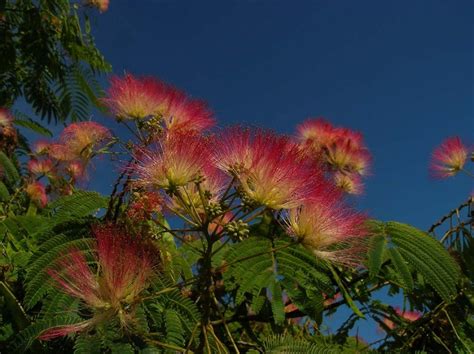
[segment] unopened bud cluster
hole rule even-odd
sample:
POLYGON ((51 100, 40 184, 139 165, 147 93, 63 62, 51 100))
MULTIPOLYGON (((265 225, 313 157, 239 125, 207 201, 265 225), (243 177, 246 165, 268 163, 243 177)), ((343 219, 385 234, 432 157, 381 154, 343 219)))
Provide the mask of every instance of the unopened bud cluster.
POLYGON ((248 224, 244 222, 241 220, 234 220, 225 225, 225 230, 231 238, 242 239, 248 236, 249 234, 249 229, 248 224))

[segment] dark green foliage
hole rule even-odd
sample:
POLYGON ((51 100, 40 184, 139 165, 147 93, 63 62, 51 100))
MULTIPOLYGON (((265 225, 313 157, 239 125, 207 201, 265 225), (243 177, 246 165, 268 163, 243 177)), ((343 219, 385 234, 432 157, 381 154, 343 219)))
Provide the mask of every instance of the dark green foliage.
POLYGON ((14 164, 9 157, 6 156, 4 152, 0 151, 0 166, 2 170, 4 173, 6 181, 11 186, 18 182, 20 178, 19 172, 18 171, 14 164))
POLYGON ((276 336, 271 338, 266 339, 264 342, 265 353, 277 353, 300 354, 321 354, 342 353, 341 349, 336 346, 327 345, 312 343, 303 339, 300 339, 289 336, 276 336))
POLYGON ((80 3, 73 4, 66 0, 55 0, 43 1, 25 0, 21 1, 5 0, 0 3, 0 50, 2 54, 0 58, 0 107, 9 107, 20 97, 24 97, 38 115, 51 121, 80 120, 87 119, 91 105, 96 103, 96 97, 99 92, 94 76, 98 73, 110 71, 110 67, 96 48, 90 32, 89 18, 85 9, 80 9, 80 3))
POLYGON ((369 245, 368 258, 368 268, 370 277, 374 277, 378 274, 380 270, 382 265, 387 244, 387 240, 383 233, 382 234, 378 234, 370 239, 369 245))
POLYGON ((414 286, 414 281, 412 273, 416 271, 425 279, 426 283, 432 286, 443 300, 448 301, 457 293, 457 285, 460 278, 460 271, 459 267, 443 246, 433 238, 427 234, 411 226, 397 222, 377 223, 373 222, 372 227, 375 235, 371 241, 372 247, 370 250, 368 259, 369 271, 373 276, 380 271, 381 261, 385 255, 390 259, 396 270, 396 277, 407 291, 411 291, 414 286), (388 249, 382 247, 382 237, 385 239, 388 249))
POLYGON ((53 241, 48 243, 48 248, 41 248, 38 253, 39 257, 33 259, 28 268, 26 279, 27 283, 24 301, 26 307, 30 309, 36 305, 45 294, 54 289, 54 285, 49 276, 45 271, 59 258, 72 249, 82 250, 85 251, 90 250, 94 242, 94 239, 85 239, 81 238, 72 240, 68 237, 64 237, 64 235, 59 235, 52 240, 53 241))
POLYGON ((98 211, 99 209, 107 207, 108 200, 96 192, 86 191, 78 191, 71 195, 59 198, 48 205, 48 210, 50 210, 54 218, 54 219, 64 221, 68 219, 73 219, 88 216, 98 211))
POLYGON ((15 118, 14 123, 16 125, 30 130, 31 131, 44 136, 48 137, 52 137, 53 135, 51 131, 39 123, 33 120, 33 119, 18 111, 15 111, 14 114, 15 118))
POLYGON ((60 326, 76 324, 80 322, 81 318, 74 314, 70 314, 66 315, 60 315, 39 320, 33 323, 29 326, 17 334, 12 342, 9 347, 9 350, 14 353, 26 351, 33 343, 39 335, 46 330, 51 328, 60 326))

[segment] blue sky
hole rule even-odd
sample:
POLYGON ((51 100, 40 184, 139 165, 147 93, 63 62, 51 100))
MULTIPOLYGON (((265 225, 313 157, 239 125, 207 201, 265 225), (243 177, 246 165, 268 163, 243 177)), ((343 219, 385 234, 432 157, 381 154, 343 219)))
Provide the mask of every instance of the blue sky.
MULTIPOLYGON (((402 221, 426 229, 439 217, 465 200, 474 189, 473 181, 464 176, 442 181, 429 179, 428 164, 431 151, 447 136, 458 135, 474 143, 474 53, 474 2, 465 0, 451 1, 358 1, 222 0, 218 1, 150 0, 133 1, 111 0, 109 11, 94 18, 93 26, 98 47, 112 65, 116 75, 125 71, 135 74, 156 76, 185 90, 193 96, 205 99, 215 111, 220 126, 237 123, 268 127, 285 134, 292 134, 296 125, 309 117, 324 116, 335 124, 349 127, 362 132, 374 157, 373 174, 367 181, 366 194, 355 202, 358 206, 377 219, 402 221)), ((101 160, 89 183, 90 187, 106 192, 110 190, 112 182, 109 165, 101 160)), ((367 339, 376 338, 375 329, 371 326, 360 330, 367 339)), ((112 119, 96 116, 95 119, 117 129, 112 119)))

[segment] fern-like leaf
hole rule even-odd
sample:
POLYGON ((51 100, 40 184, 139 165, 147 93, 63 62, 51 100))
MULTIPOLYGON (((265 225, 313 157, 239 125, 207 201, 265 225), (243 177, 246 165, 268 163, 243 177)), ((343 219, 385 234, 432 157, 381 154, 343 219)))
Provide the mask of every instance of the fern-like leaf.
POLYGON ((68 196, 61 197, 49 204, 49 209, 53 214, 54 217, 61 220, 74 219, 87 216, 98 211, 99 209, 107 207, 107 199, 96 192, 88 191, 77 191, 73 194, 68 196))
POLYGON ((71 314, 69 315, 65 315, 52 317, 44 319, 37 321, 18 333, 14 338, 9 347, 10 353, 20 353, 26 351, 32 344, 39 335, 46 330, 53 327, 57 327, 67 325, 72 325, 80 322, 81 318, 76 315, 71 314))
POLYGON ((14 185, 20 178, 19 172, 13 163, 10 159, 4 152, 0 151, 0 167, 2 167, 6 179, 9 185, 14 185))

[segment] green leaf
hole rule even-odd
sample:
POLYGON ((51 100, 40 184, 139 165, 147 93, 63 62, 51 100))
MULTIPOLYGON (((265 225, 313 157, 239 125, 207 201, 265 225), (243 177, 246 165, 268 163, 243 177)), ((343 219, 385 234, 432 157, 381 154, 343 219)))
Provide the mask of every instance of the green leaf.
POLYGON ((10 159, 6 156, 4 152, 0 151, 0 164, 3 168, 6 179, 10 185, 14 185, 20 178, 20 176, 17 169, 10 159))
POLYGON ((10 198, 10 194, 7 188, 4 183, 0 181, 0 201, 8 201, 10 198))
POLYGON ((183 328, 181 322, 180 316, 175 310, 171 309, 167 309, 165 313, 166 336, 167 342, 178 345, 184 345, 183 328))
POLYGON ((18 329, 23 329, 29 324, 29 320, 23 308, 20 303, 7 285, 2 281, 0 281, 0 293, 4 300, 8 310, 12 316, 13 322, 18 329))
POLYGON ((98 211, 99 209, 107 207, 107 198, 100 195, 99 193, 90 191, 77 191, 73 194, 68 196, 61 197, 49 204, 48 208, 53 214, 55 218, 66 220, 68 219, 84 217, 92 214, 98 211))
POLYGON ((264 347, 264 353, 271 353, 278 354, 282 353, 289 354, 320 354, 341 353, 340 347, 333 345, 325 345, 317 343, 312 343, 303 339, 299 338, 295 338, 289 335, 285 335, 283 336, 273 336, 268 338, 263 341, 264 347))
POLYGON ((348 291, 346 289, 342 282, 342 281, 332 266, 331 264, 329 267, 333 276, 333 277, 338 285, 339 289, 340 289, 342 294, 348 305, 352 310, 355 314, 361 318, 365 318, 364 314, 361 312, 354 302, 348 291))
POLYGON ((14 121, 15 125, 20 126, 24 128, 26 128, 34 132, 44 136, 51 137, 53 136, 52 132, 48 129, 44 127, 39 123, 28 117, 24 115, 19 112, 15 112, 16 117, 14 121), (20 115, 24 117, 24 119, 19 119, 18 116, 20 115))
POLYGON ((402 257, 400 253, 396 248, 389 249, 391 260, 403 285, 406 290, 411 291, 413 290, 414 286, 412 275, 407 263, 402 257))
POLYGON ((394 248, 396 248, 404 262, 401 262, 399 258, 398 267, 395 263, 397 259, 392 258, 397 269, 404 281, 408 281, 407 286, 412 286, 408 278, 406 268, 398 268, 403 267, 403 263, 408 263, 415 270, 421 274, 428 284, 432 286, 442 299, 449 303, 457 293, 457 287, 460 277, 460 268, 445 248, 436 240, 426 233, 414 227, 405 224, 394 222, 388 222, 386 225, 386 231, 390 238, 394 248), (405 272, 404 276, 401 272, 405 272))
POLYGON ((26 351, 33 343, 39 335, 46 330, 55 327, 70 325, 76 324, 81 322, 81 318, 79 316, 70 314, 72 315, 62 315, 44 319, 39 320, 27 327, 16 335, 14 339, 11 343, 9 347, 10 353, 17 353, 26 351))
POLYGON ((280 324, 284 322, 285 318, 284 303, 283 304, 282 294, 282 290, 279 282, 274 279, 270 287, 271 295, 272 299, 271 302, 271 306, 274 319, 277 324, 280 324))
POLYGON ((372 237, 369 242, 368 263, 369 277, 373 278, 378 275, 382 265, 384 257, 384 252, 387 246, 387 240, 385 235, 381 234, 372 237))

